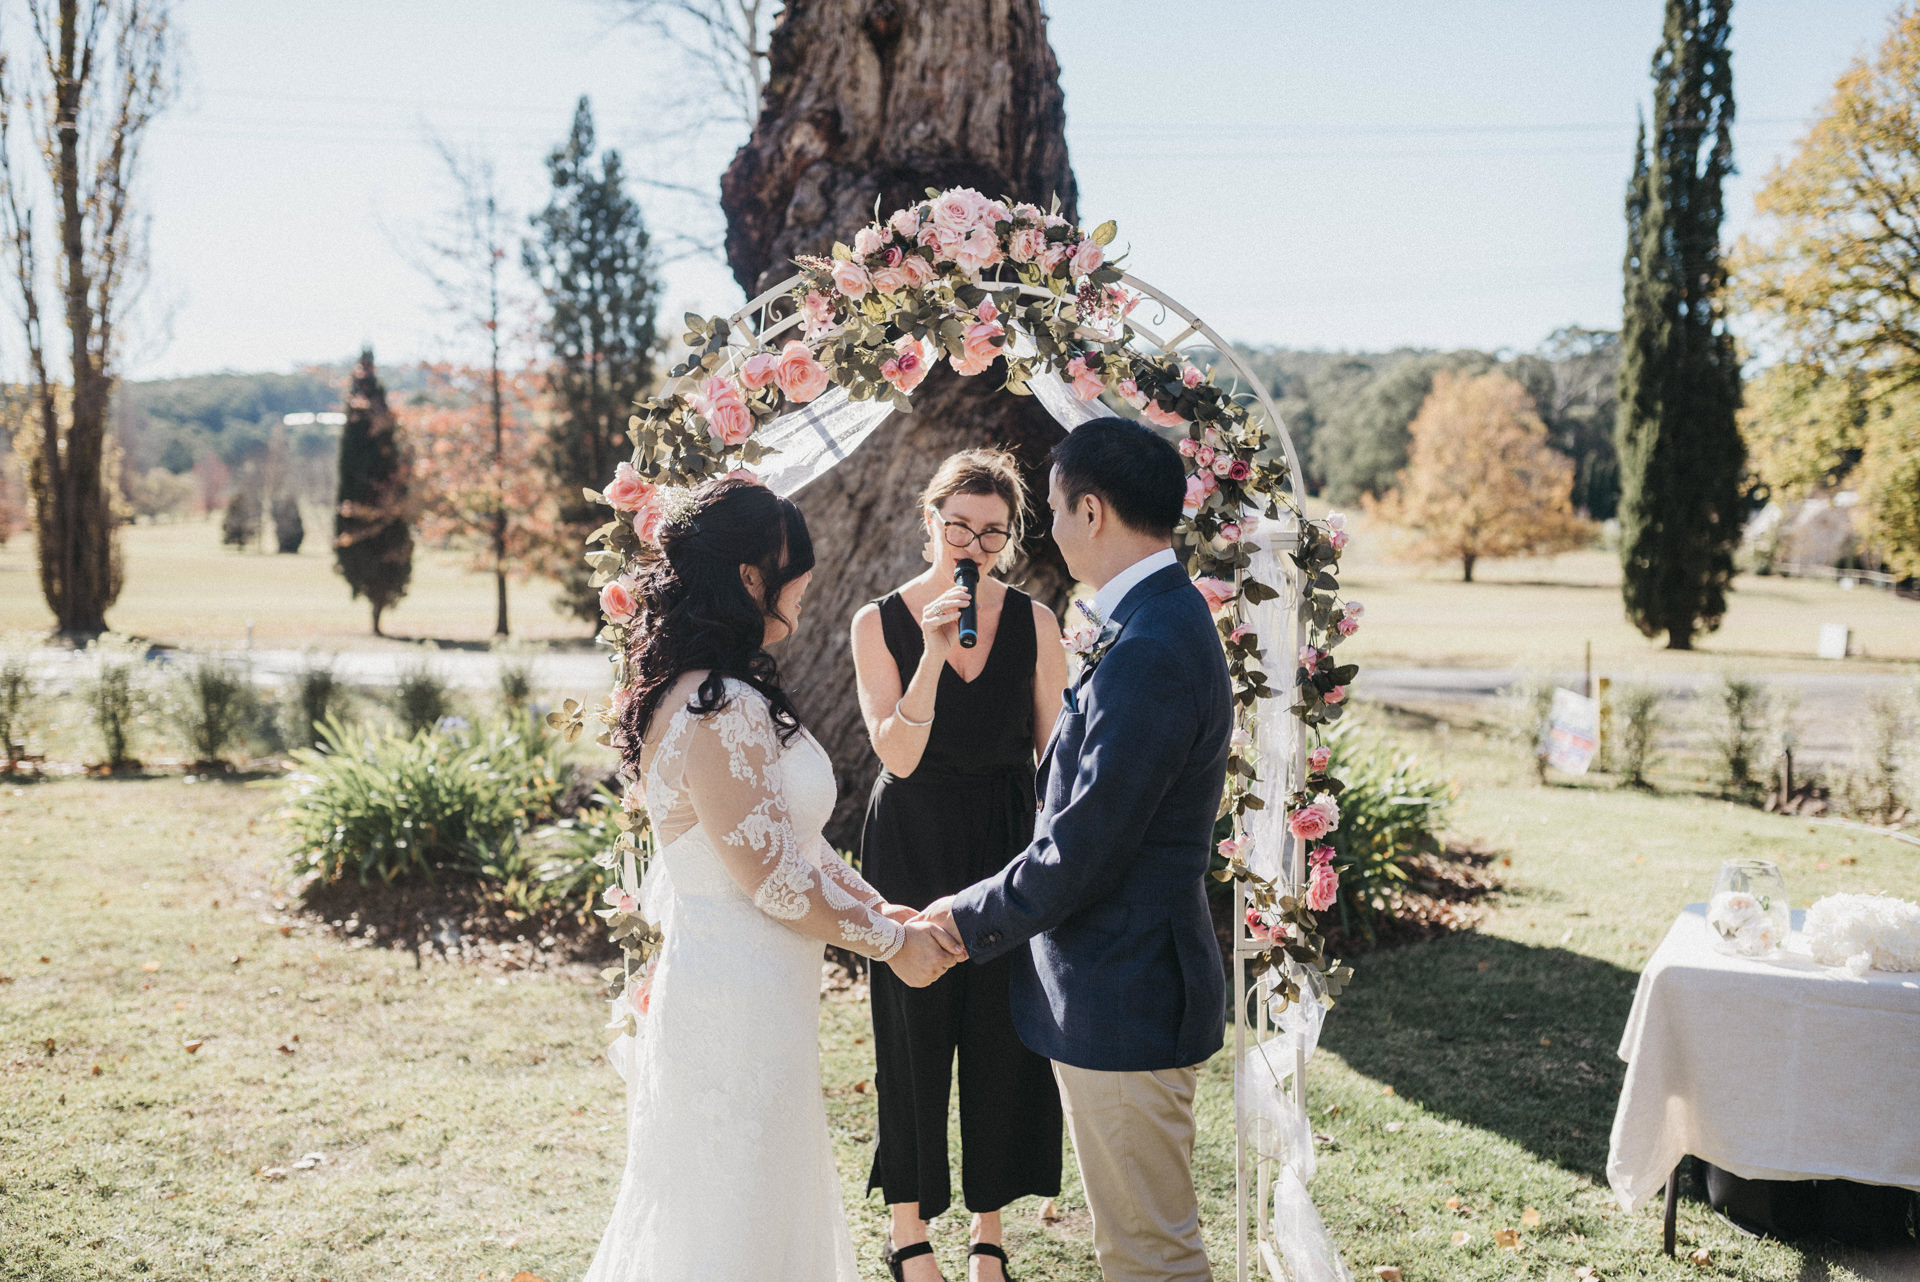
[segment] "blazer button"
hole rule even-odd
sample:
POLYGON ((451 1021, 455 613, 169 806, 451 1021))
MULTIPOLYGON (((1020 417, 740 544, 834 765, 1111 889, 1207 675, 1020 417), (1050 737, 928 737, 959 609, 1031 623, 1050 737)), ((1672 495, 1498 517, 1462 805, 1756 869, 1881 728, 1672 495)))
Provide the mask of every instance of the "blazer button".
POLYGON ((1002 938, 1001 933, 997 931, 987 933, 983 942, 989 945, 997 943, 1002 938))

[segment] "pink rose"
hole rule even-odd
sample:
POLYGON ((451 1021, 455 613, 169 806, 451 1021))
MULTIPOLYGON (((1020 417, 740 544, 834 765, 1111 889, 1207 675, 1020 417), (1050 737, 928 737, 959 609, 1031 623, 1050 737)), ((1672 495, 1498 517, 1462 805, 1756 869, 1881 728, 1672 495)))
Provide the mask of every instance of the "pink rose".
POLYGON ((803 297, 800 308, 803 324, 803 331, 812 338, 831 328, 834 319, 832 301, 828 296, 818 291, 810 291, 803 297))
POLYGON ((1212 447, 1202 444, 1196 447, 1193 455, 1196 465, 1202 469, 1211 469, 1216 457, 1216 452, 1212 447))
POLYGON ((1226 478, 1239 482, 1247 480, 1251 476, 1252 466, 1244 460, 1235 459, 1232 463, 1226 478))
POLYGON ((1067 261, 1071 251, 1064 242, 1050 242, 1042 251, 1037 262, 1046 274, 1058 274, 1058 268, 1067 261))
POLYGON ((1299 665, 1307 669, 1309 673, 1316 671, 1321 660, 1324 656, 1323 652, 1310 645, 1304 645, 1299 648, 1298 657, 1299 665))
POLYGON ((1308 908, 1315 912, 1323 912, 1332 907, 1337 900, 1339 883, 1338 874, 1329 861, 1314 865, 1312 871, 1306 898, 1308 908))
POLYGON ((1013 221, 1012 211, 1002 202, 995 200, 986 202, 980 220, 991 228, 1000 223, 1013 221))
POLYGON ((1149 402, 1139 411, 1146 420, 1159 426, 1171 428, 1180 427, 1186 425, 1186 420, 1177 413, 1161 409, 1156 403, 1149 402))
MULTIPOLYGON (((615 885, 607 888, 603 893, 603 901, 617 912, 630 914, 637 911, 638 903, 636 897, 623 887, 615 885)), ((644 793, 636 805, 629 805, 629 809, 644 808, 644 793)))
POLYGON ((1298 839, 1304 841, 1315 841, 1338 828, 1340 817, 1337 803, 1331 795, 1322 793, 1307 805, 1293 812, 1288 819, 1289 831, 1298 839))
POLYGON ((621 578, 604 585, 600 591, 599 602, 603 613, 614 623, 629 623, 638 612, 639 606, 626 579, 621 578))
MULTIPOLYGON (((968 326, 963 339, 963 355, 953 360, 954 368, 963 375, 972 375, 985 371, 1001 353, 1005 330, 998 322, 988 319, 968 326)), ((990 302, 982 307, 990 308, 990 302)))
POLYGON ((1123 401, 1130 406, 1137 410, 1143 407, 1147 403, 1144 394, 1140 392, 1134 379, 1129 377, 1121 380, 1118 384, 1116 389, 1123 401))
POLYGON ((1185 438, 1180 440, 1177 447, 1180 454, 1185 457, 1197 459, 1198 453, 1202 447, 1198 441, 1191 438, 1185 438))
POLYGON ((862 258, 868 257, 879 251, 883 244, 881 233, 876 227, 868 226, 862 228, 854 235, 853 252, 862 258))
POLYGON ((1235 461, 1231 456, 1223 453, 1217 453, 1212 464, 1212 470, 1216 476, 1225 479, 1231 475, 1235 461))
POLYGON ((1345 529, 1346 519, 1343 513, 1337 512, 1330 512, 1325 521, 1330 530, 1339 531, 1345 529))
POLYGON ((1071 253, 1071 274, 1077 277, 1086 276, 1101 266, 1104 260, 1103 248, 1092 238, 1081 240, 1071 253))
POLYGON ((1260 941, 1270 943, 1275 939, 1275 929, 1264 921, 1257 908, 1249 906, 1245 915, 1250 937, 1260 941))
POLYGON ((1042 216, 1041 220, 1044 227, 1050 229, 1071 226, 1066 218, 1057 214, 1048 213, 1042 216))
POLYGON ((1241 858, 1244 852, 1246 843, 1240 840, 1230 838, 1224 839, 1217 843, 1217 851, 1221 857, 1230 861, 1241 858))
POLYGON ((1238 522, 1227 522, 1222 525, 1219 536, 1228 543, 1237 543, 1243 538, 1243 530, 1238 522))
POLYGON ((1336 685, 1324 693, 1323 698, 1324 702, 1329 705, 1337 705, 1345 701, 1348 689, 1343 685, 1336 685))
POLYGON ((760 352, 748 358, 741 370, 741 381, 749 390, 761 390, 774 380, 774 371, 779 359, 773 352, 760 352))
POLYGON ((1000 251, 998 243, 992 232, 983 228, 977 227, 968 232, 953 245, 951 256, 956 264, 971 275, 975 275, 999 261, 1000 251))
POLYGON ((1062 637, 1062 644, 1071 653, 1082 655, 1089 653, 1098 643, 1101 631, 1100 625, 1089 622, 1081 624, 1067 630, 1062 637))
POLYGON ((726 479, 741 481, 752 484, 761 484, 761 478, 749 468, 742 467, 733 469, 726 474, 726 479))
POLYGON ((1218 484, 1211 474, 1202 472, 1191 475, 1187 478, 1186 496, 1183 505, 1183 512, 1190 517, 1195 515, 1204 508, 1210 496, 1217 491, 1218 484))
POLYGON ((1030 203, 1023 202, 1014 204, 1012 212, 1019 221, 1037 223, 1043 218, 1043 212, 1036 206, 1030 203))
POLYGON ((1229 642, 1239 643, 1244 637, 1252 632, 1252 627, 1246 624, 1242 624, 1235 627, 1229 635, 1229 642))
POLYGON ((914 280, 912 271, 902 265, 881 268, 873 272, 869 278, 874 292, 884 295, 892 295, 912 287, 914 280))
POLYGON ((915 253, 907 255, 902 265, 909 274, 915 288, 924 288, 938 277, 938 273, 932 262, 921 254, 915 253))
POLYGON ((904 251, 896 246, 888 246, 882 256, 885 265, 891 267, 899 267, 903 262, 905 255, 904 251))
POLYGON ((1329 543, 1335 552, 1342 551, 1349 541, 1349 534, 1344 530, 1336 529, 1329 532, 1329 543))
POLYGON ((779 354, 773 376, 781 391, 788 399, 796 403, 806 403, 813 400, 826 390, 830 383, 829 374, 804 342, 795 340, 786 343, 779 354))
POLYGON ((1009 239, 1009 253, 1016 263, 1029 263, 1040 259, 1046 250, 1047 244, 1044 233, 1039 228, 1029 227, 1015 231, 1009 239))
POLYGON ((896 355, 882 364, 882 378, 902 393, 910 393, 925 377, 930 368, 919 340, 910 335, 903 335, 895 344, 896 355))
POLYGON ((657 503, 650 503, 632 515, 631 527, 636 537, 644 543, 653 543, 658 541, 659 529, 664 520, 664 514, 657 503))
POLYGON ((1331 760, 1331 749, 1323 745, 1314 748, 1307 755, 1307 760, 1310 767, 1314 772, 1325 772, 1331 760))
POLYGON ((1358 619, 1364 615, 1365 609, 1364 605, 1358 601, 1349 601, 1344 604, 1343 612, 1346 617, 1358 619))
POLYGON ((1359 627, 1359 622, 1356 618, 1349 616, 1344 616, 1335 622, 1336 631, 1343 637, 1350 637, 1356 633, 1359 627))
POLYGON ((920 217, 917 206, 895 211, 888 220, 888 226, 897 236, 910 241, 916 238, 920 229, 920 217))
POLYGON ((842 260, 836 262, 832 270, 832 278, 835 288, 846 297, 857 300, 865 296, 870 287, 870 278, 865 268, 858 263, 842 260))
POLYGON ((1194 366, 1188 365, 1183 367, 1181 374, 1182 385, 1190 389, 1199 386, 1203 379, 1202 373, 1194 366))
POLYGON ((991 296, 984 298, 974 312, 980 321, 987 322, 996 322, 999 312, 991 296))
POLYGON ((1206 600, 1210 611, 1218 613, 1238 595, 1237 589, 1231 583, 1216 577, 1206 576, 1194 580, 1194 585, 1206 600))
POLYGON ((605 499, 616 511, 633 512, 642 509, 651 500, 656 488, 644 479, 630 463, 623 462, 617 465, 615 478, 605 489, 605 499))
POLYGON ((947 230, 963 232, 972 228, 982 221, 989 201, 973 188, 955 188, 942 193, 931 201, 931 215, 934 223, 947 230))
POLYGON ((1066 368, 1070 381, 1071 390, 1082 400, 1095 400, 1104 392, 1104 383, 1100 373, 1090 368, 1084 356, 1077 356, 1071 359, 1066 368))
POLYGON ((729 446, 741 444, 752 436, 755 429, 752 414, 745 404, 737 387, 729 380, 721 376, 713 376, 706 380, 699 395, 694 398, 694 408, 707 420, 710 437, 729 446))

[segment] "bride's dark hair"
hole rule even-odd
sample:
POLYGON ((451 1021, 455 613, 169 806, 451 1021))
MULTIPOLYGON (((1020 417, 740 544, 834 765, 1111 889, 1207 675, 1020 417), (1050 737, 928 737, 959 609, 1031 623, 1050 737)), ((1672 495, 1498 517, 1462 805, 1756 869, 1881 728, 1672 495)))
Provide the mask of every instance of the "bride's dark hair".
POLYGON ((701 485, 685 508, 663 523, 658 534, 662 552, 636 574, 635 593, 640 610, 630 633, 628 656, 631 696, 619 719, 623 756, 637 771, 644 733, 672 686, 687 671, 710 669, 688 706, 694 713, 712 713, 726 706, 725 678, 741 680, 768 698, 783 743, 799 731, 799 718, 779 681, 776 661, 763 647, 767 618, 793 624, 776 613, 781 589, 814 568, 814 553, 804 517, 794 504, 760 484, 724 477, 701 485), (764 586, 765 610, 743 584, 740 566, 756 566, 764 586))

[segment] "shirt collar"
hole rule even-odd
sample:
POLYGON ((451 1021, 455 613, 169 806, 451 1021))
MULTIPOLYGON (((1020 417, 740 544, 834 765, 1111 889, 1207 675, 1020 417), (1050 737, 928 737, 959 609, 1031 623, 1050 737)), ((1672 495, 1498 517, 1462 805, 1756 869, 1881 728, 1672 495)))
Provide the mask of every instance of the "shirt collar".
POLYGON ((1122 571, 1100 588, 1094 598, 1093 607, 1103 623, 1111 619, 1115 611, 1132 589, 1153 574, 1165 568, 1177 565, 1179 560, 1172 548, 1165 548, 1137 561, 1122 571))

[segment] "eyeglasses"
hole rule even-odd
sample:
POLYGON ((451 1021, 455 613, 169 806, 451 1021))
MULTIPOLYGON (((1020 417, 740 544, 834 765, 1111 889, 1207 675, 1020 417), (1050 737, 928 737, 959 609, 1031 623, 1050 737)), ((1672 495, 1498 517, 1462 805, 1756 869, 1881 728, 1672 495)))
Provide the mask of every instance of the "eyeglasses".
POLYGON ((991 528, 985 531, 975 532, 963 522, 947 520, 936 511, 931 513, 943 528, 943 535, 946 543, 956 548, 963 549, 977 542, 981 551, 986 554, 996 554, 1004 550, 1010 538, 1009 531, 991 528))

